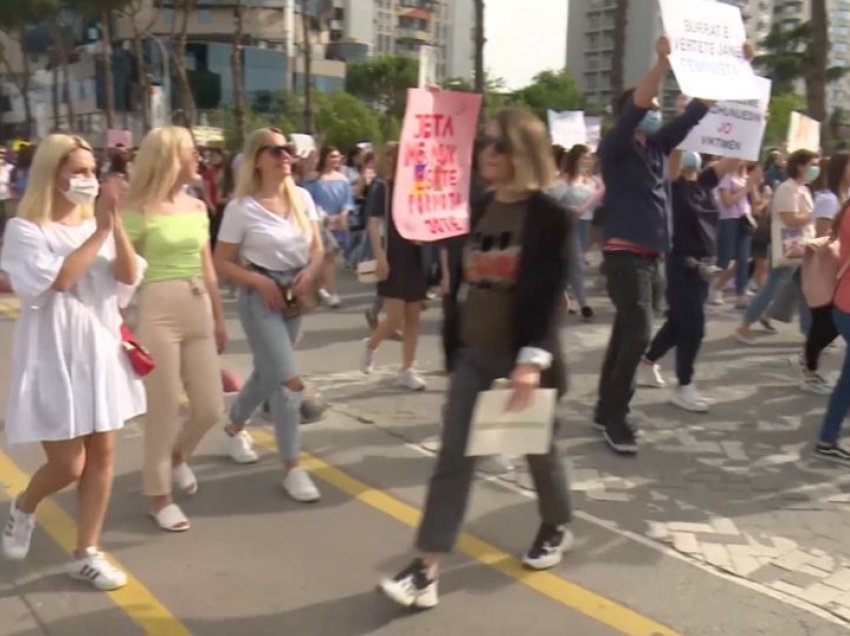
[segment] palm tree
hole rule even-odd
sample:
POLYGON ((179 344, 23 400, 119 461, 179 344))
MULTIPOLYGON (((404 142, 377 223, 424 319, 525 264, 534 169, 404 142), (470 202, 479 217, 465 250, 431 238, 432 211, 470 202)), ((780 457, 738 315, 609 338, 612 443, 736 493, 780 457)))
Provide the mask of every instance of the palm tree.
POLYGON ((615 111, 618 100, 625 90, 625 58, 629 7, 629 0, 617 0, 614 28, 614 47, 611 62, 611 85, 612 111, 615 111))
POLYGON ((159 14, 159 7, 144 0, 131 0, 119 10, 120 15, 129 23, 132 34, 134 56, 136 60, 137 81, 143 98, 139 100, 144 130, 150 130, 152 122, 150 97, 152 86, 151 77, 145 62, 144 39, 150 32, 159 14), (148 13, 146 21, 142 19, 146 12, 148 13))
POLYGON ((245 111, 246 111, 244 84, 244 76, 242 60, 242 50, 244 35, 245 18, 242 0, 236 0, 236 5, 234 9, 234 14, 236 25, 232 42, 230 62, 231 66, 233 93, 233 111, 239 145, 243 143, 246 133, 245 111))
POLYGON ((172 63, 175 69, 180 88, 182 107, 183 124, 191 129, 195 122, 196 106, 186 64, 186 49, 188 38, 188 23, 194 9, 194 0, 174 0, 175 11, 180 6, 180 21, 179 30, 174 30, 178 22, 176 18, 172 23, 171 46, 171 53, 172 63))
MULTIPOLYGON (((811 0, 811 37, 806 58, 805 71, 806 90, 809 114, 815 119, 826 124, 827 116, 826 93, 828 80, 827 73, 829 42, 826 5, 826 0, 811 0)), ((822 128, 822 135, 827 135, 829 128, 825 124, 822 128)), ((827 139, 823 138, 822 143, 826 146, 827 139)))
POLYGON ((474 83, 475 92, 483 95, 485 90, 486 78, 484 64, 484 50, 486 42, 484 18, 485 18, 485 0, 474 0, 475 20, 475 34, 474 83))

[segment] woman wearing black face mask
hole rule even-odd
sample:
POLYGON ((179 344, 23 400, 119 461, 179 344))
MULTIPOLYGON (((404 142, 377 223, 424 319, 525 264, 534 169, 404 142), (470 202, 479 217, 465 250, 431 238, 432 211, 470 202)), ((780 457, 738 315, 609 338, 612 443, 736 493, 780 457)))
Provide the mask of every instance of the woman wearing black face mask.
POLYGON ((722 160, 701 172, 702 161, 699 153, 689 152, 681 155, 680 174, 672 181, 673 237, 673 249, 666 260, 667 278, 666 296, 669 308, 667 320, 653 340, 640 368, 641 385, 665 386, 657 362, 671 349, 676 347, 676 370, 678 385, 671 398, 671 404, 692 412, 707 412, 708 404, 698 393, 692 381, 695 361, 704 336, 705 317, 704 308, 716 253, 718 213, 712 191, 724 176, 734 170, 738 162, 733 159, 722 160))

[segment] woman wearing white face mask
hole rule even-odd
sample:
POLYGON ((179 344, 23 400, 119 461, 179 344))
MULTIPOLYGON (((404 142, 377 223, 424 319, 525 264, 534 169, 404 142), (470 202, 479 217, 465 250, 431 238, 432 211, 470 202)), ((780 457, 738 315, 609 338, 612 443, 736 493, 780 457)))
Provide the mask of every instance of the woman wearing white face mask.
POLYGON ((144 269, 144 262, 138 259, 116 212, 121 183, 108 181, 94 211, 91 206, 99 190, 91 148, 82 138, 66 135, 51 135, 40 144, 31 170, 30 183, 15 218, 8 224, 0 268, 9 273, 14 291, 22 300, 22 314, 15 328, 10 395, 5 429, 9 444, 41 442, 48 461, 34 475, 25 491, 14 500, 2 539, 3 552, 8 559, 23 560, 29 550, 36 506, 44 499, 76 481, 78 493, 77 546, 69 574, 105 591, 125 586, 128 577, 109 563, 97 547, 111 491, 114 435, 124 422, 146 411, 143 386, 133 372, 121 348, 119 306, 127 304, 144 269))

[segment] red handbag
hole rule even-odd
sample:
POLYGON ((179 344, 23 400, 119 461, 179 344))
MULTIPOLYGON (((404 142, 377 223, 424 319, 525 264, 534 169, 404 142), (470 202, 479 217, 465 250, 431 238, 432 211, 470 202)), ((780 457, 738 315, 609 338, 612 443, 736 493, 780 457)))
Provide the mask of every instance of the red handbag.
POLYGON ((121 335, 122 347, 134 371, 139 377, 143 377, 153 371, 156 365, 154 360, 150 354, 143 346, 138 343, 135 336, 130 328, 126 324, 122 324, 120 330, 121 335))

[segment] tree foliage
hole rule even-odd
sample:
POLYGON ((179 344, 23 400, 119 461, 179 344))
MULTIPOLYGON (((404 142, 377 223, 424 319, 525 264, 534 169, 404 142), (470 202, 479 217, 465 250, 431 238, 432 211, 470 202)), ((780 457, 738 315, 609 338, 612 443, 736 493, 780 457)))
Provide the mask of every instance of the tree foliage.
POLYGON ((363 102, 352 95, 344 92, 337 92, 329 95, 321 95, 317 101, 318 105, 316 116, 317 127, 321 132, 326 143, 340 148, 344 152, 361 142, 370 141, 376 146, 382 142, 383 138, 380 119, 363 102))
POLYGON ((418 85, 418 61, 404 56, 383 55, 366 61, 349 64, 347 71, 346 91, 365 102, 370 106, 391 117, 403 118, 407 90, 418 85))
POLYGON ((786 92, 784 93, 775 93, 771 99, 769 107, 770 116, 767 125, 764 138, 764 146, 768 147, 781 145, 786 140, 792 111, 803 111, 806 107, 806 101, 804 97, 794 92, 786 92))

